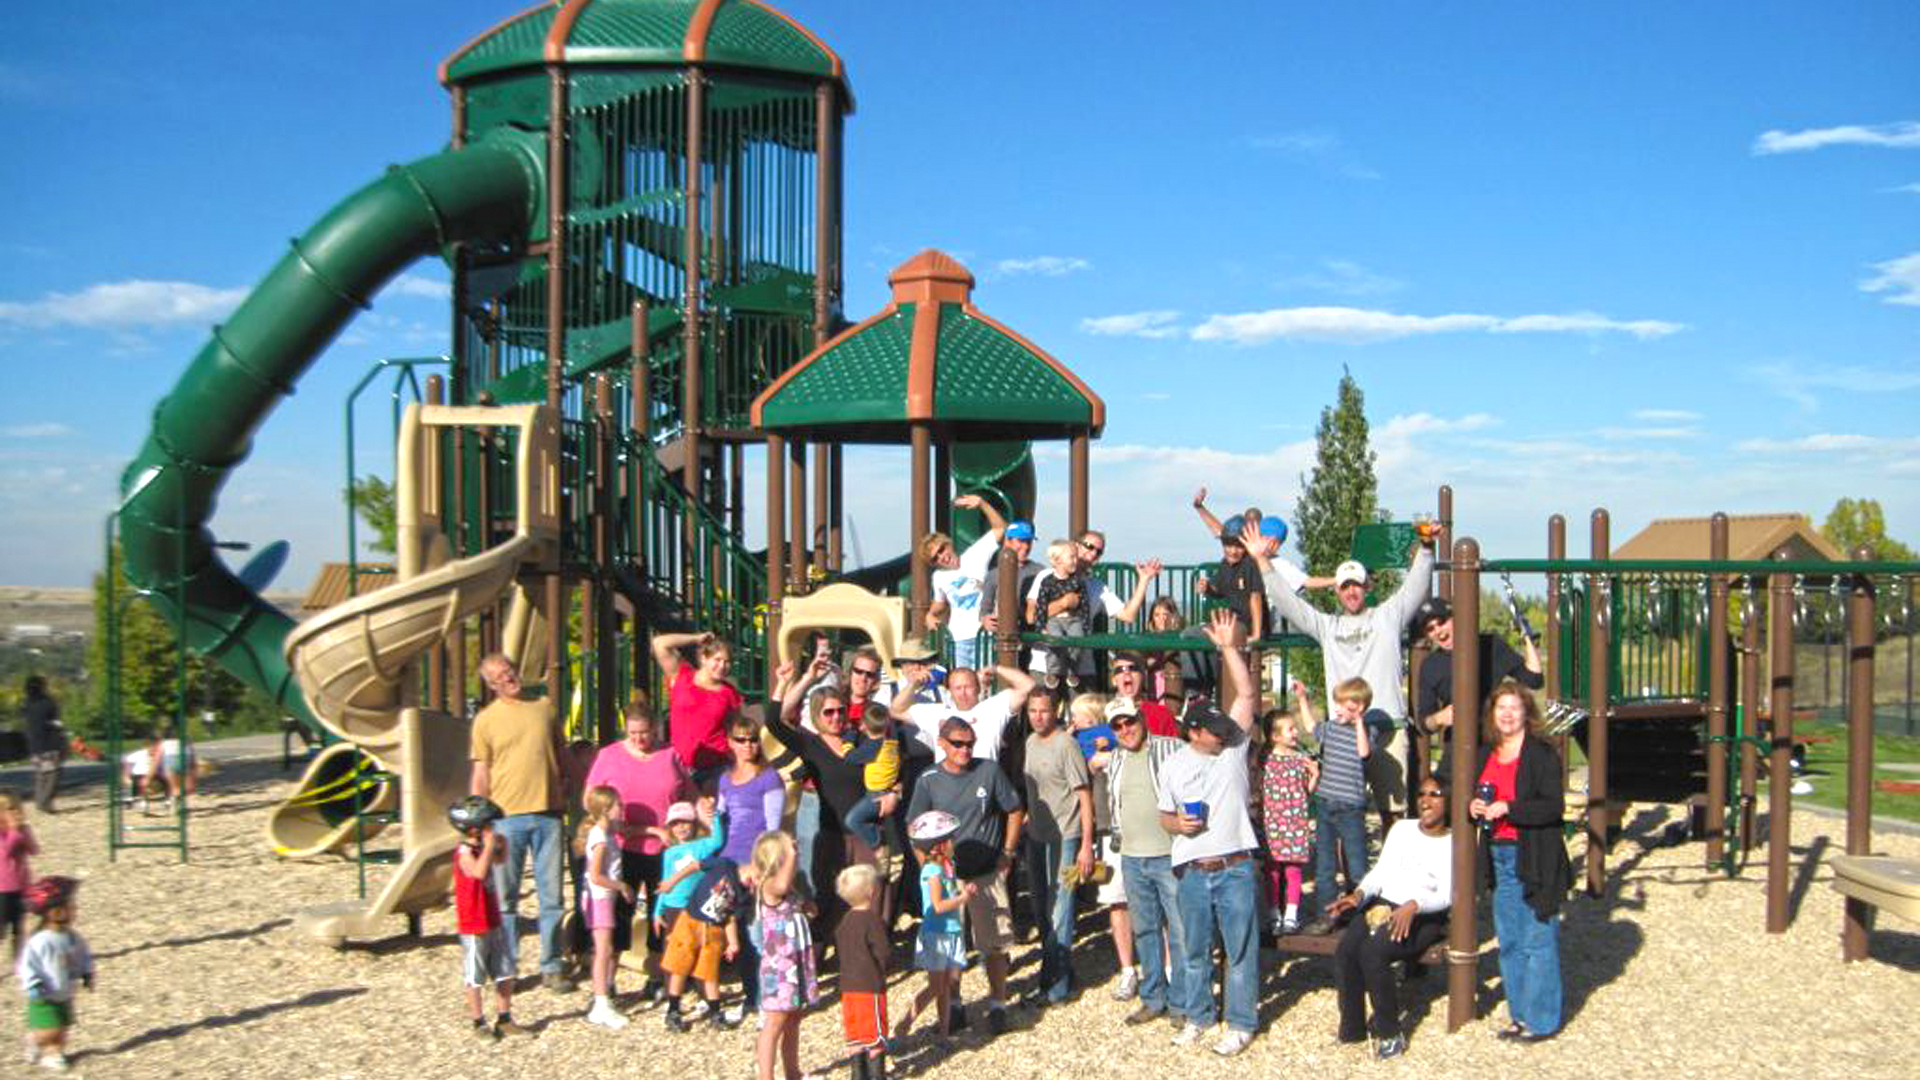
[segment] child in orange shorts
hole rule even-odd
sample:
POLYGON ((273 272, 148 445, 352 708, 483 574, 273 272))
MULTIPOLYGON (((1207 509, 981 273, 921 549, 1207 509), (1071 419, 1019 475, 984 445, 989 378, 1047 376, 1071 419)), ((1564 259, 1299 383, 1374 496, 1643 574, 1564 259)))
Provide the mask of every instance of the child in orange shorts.
POLYGON ((667 936, 661 967, 667 976, 667 1008, 663 1023, 670 1031, 689 1031, 693 1021, 705 1016, 716 1026, 731 1027, 718 1006, 721 960, 731 961, 739 952, 738 931, 730 912, 739 899, 740 886, 737 869, 731 861, 714 856, 725 843, 726 817, 713 815, 704 804, 697 810, 693 803, 679 802, 668 808, 663 837, 671 845, 663 854, 663 879, 656 895, 655 926, 667 936), (702 1004, 689 1014, 683 1014, 680 999, 689 976, 701 983, 702 1004), (712 828, 706 835, 698 835, 710 819, 712 828), (724 906, 724 917, 711 917, 724 906))
POLYGON ((884 1080, 887 1020, 886 978, 890 948, 886 929, 873 908, 878 875, 871 863, 857 863, 842 870, 836 880, 836 892, 848 907, 835 932, 835 945, 840 965, 841 1012, 846 1040, 853 1052, 853 1080, 884 1080))

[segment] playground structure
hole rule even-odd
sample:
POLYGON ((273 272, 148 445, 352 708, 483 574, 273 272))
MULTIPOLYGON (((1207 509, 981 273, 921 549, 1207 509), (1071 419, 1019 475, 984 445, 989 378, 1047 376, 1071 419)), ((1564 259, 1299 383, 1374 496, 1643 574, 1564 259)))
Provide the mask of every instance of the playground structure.
MULTIPOLYGON (((301 916, 307 931, 332 942, 445 903, 443 806, 465 786, 465 707, 472 654, 500 650, 516 656, 556 702, 583 701, 581 735, 608 738, 630 691, 649 682, 652 631, 701 627, 736 643, 737 673, 750 688, 814 626, 860 630, 889 658, 900 636, 924 630, 928 573, 917 540, 936 527, 966 543, 979 525, 950 506, 954 493, 976 490, 1014 517, 1033 513, 1031 438, 1070 441, 1069 531, 1088 526, 1088 445, 1104 425, 1104 404, 1051 358, 974 307, 966 269, 930 251, 895 270, 893 304, 849 329, 840 312, 841 130, 853 103, 839 56, 791 20, 754 0, 570 0, 525 11, 454 54, 439 70, 454 99, 452 148, 391 171, 341 203, 300 239, 209 342, 156 411, 153 431, 124 478, 119 530, 129 575, 187 639, 331 741, 269 824, 273 844, 291 855, 344 849, 398 824, 401 864, 374 902, 332 905, 301 916), (399 441, 402 530, 399 579, 296 627, 224 566, 205 527, 222 484, 277 401, 384 282, 426 255, 445 257, 453 275, 454 332, 448 377, 430 380, 399 441), (910 579, 905 599, 822 581, 842 572, 841 447, 859 441, 910 446, 910 555, 850 577, 874 585, 910 579), (745 453, 757 442, 767 452, 767 549, 745 546, 745 453)), ((1455 768, 1473 752, 1478 704, 1473 652, 1481 573, 1547 573, 1549 686, 1586 709, 1588 889, 1600 887, 1611 803, 1691 786, 1694 768, 1651 775, 1630 762, 1633 723, 1651 734, 1698 721, 1709 861, 1723 857, 1728 802, 1750 808, 1758 750, 1748 726, 1730 729, 1733 672, 1719 660, 1674 669, 1653 699, 1625 700, 1618 652, 1631 627, 1693 618, 1705 659, 1726 657, 1730 575, 1791 584, 1786 575, 1840 572, 1834 564, 1607 563, 1602 515, 1593 560, 1566 560, 1563 535, 1544 561, 1482 562, 1472 540, 1457 543, 1440 588, 1457 600, 1455 768), (1629 599, 1622 575, 1656 573, 1708 582, 1704 618, 1687 590, 1686 615, 1629 599)), ((1772 693, 1770 891, 1777 860, 1784 899, 1792 683, 1772 693)), ((1473 895, 1456 895, 1449 1024, 1459 1026, 1458 980, 1471 977, 1473 895)), ((1758 666, 1741 665, 1741 686, 1745 718, 1759 717, 1758 666)), ((1791 672, 1791 632, 1769 627, 1771 649, 1791 672)), ((1920 567, 1866 563, 1848 573, 1913 574, 1920 567)), ((1442 549, 1453 531, 1450 492, 1441 491, 1442 549)), ((1022 642, 1005 623, 996 645, 1006 661, 1022 642)), ((1001 604, 1014 601, 1011 560, 1002 560, 1001 604)), ((1758 620, 1747 620, 1747 657, 1758 656, 1758 620)), ((1456 819, 1457 859, 1474 832, 1456 819)))

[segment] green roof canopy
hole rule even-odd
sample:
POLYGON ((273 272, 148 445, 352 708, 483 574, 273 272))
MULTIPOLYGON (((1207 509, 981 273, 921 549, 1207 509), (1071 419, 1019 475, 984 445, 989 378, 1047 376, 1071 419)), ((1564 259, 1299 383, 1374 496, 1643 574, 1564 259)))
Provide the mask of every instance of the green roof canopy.
POLYGON ((822 436, 843 442, 905 443, 912 422, 923 421, 948 438, 959 441, 1062 438, 1079 433, 1097 434, 1104 424, 1104 402, 1071 371, 1022 336, 984 314, 971 302, 972 275, 952 257, 930 249, 905 262, 888 276, 894 299, 883 311, 846 331, 807 356, 758 396, 749 414, 757 428, 805 437, 822 436))

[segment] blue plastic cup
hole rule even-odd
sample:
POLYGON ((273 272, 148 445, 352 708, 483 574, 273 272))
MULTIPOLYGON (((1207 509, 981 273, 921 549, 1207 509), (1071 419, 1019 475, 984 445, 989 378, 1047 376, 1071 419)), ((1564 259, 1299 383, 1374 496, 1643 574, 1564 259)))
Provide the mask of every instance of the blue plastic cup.
POLYGON ((1185 814, 1198 819, 1204 823, 1208 816, 1208 804, 1203 801, 1187 801, 1182 804, 1182 809, 1185 814))

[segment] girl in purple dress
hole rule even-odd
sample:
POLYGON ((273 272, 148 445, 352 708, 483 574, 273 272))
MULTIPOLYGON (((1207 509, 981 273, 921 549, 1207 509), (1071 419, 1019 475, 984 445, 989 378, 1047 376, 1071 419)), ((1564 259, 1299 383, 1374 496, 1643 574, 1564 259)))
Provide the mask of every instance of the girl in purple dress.
POLYGON ((798 849, 792 837, 782 831, 762 833, 753 844, 752 861, 759 941, 758 996, 764 1021, 757 1043, 758 1080, 773 1080, 776 1049, 785 1080, 803 1080, 798 1062, 799 1026, 803 1012, 818 999, 814 950, 808 920, 812 908, 795 885, 798 849))

